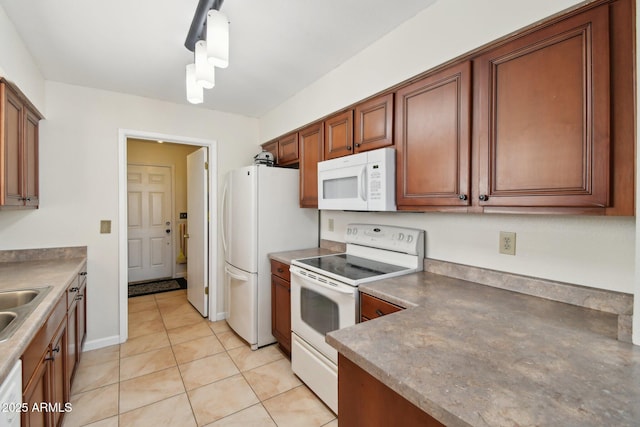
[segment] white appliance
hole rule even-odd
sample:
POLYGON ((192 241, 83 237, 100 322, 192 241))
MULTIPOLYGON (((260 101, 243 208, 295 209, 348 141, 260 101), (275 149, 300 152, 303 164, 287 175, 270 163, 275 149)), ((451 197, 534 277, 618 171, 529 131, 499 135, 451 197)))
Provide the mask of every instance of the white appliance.
POLYGON ((0 387, 0 403, 2 406, 0 413, 0 426, 7 427, 20 427, 21 421, 22 399, 22 364, 19 358, 0 387))
POLYGON ((395 150, 388 147, 324 161, 318 163, 318 209, 323 210, 385 211, 395 211, 395 150))
POLYGON ((230 172, 223 191, 222 240, 225 256, 224 276, 228 302, 227 321, 230 327, 254 349, 276 341, 271 332, 271 294, 269 253, 313 247, 318 247, 318 211, 299 208, 299 171, 295 169, 277 168, 264 165, 253 165, 230 172))
POLYGON ((359 305, 358 288, 360 284, 420 271, 423 269, 424 247, 424 230, 379 225, 351 224, 347 227, 345 239, 347 244, 346 253, 293 260, 291 268, 292 371, 304 382, 337 414, 337 352, 325 342, 326 333, 356 324, 359 317, 359 305))

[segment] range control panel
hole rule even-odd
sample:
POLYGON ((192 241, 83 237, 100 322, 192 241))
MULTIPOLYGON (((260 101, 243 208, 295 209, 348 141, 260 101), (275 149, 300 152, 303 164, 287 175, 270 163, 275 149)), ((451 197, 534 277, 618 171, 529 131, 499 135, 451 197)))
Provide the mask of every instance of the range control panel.
POLYGON ((349 224, 346 229, 345 238, 346 243, 355 244, 380 249, 389 250, 414 255, 424 256, 424 230, 409 228, 383 225, 367 224, 349 224))

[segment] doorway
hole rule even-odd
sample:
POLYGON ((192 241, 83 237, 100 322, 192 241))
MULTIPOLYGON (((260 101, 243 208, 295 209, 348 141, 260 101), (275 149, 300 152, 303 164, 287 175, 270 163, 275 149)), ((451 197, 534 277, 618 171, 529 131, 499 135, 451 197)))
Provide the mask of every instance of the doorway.
MULTIPOLYGON (((173 193, 174 167, 161 165, 129 163, 127 169, 127 213, 128 235, 127 243, 128 261, 128 280, 129 286, 142 282, 151 282, 158 279, 166 279, 173 278, 174 274, 173 237, 174 225, 172 208, 175 204, 173 193)), ((128 149, 135 143, 142 145, 146 142, 129 140, 128 149)), ((159 150, 148 150, 153 153, 159 150)), ((181 159, 175 158, 176 163, 181 159)))
POLYGON ((210 213, 211 225, 204 240, 208 243, 208 254, 203 262, 209 266, 207 273, 208 284, 212 284, 206 307, 215 320, 217 302, 214 278, 217 274, 216 261, 216 238, 217 202, 216 198, 217 178, 215 165, 216 141, 198 140, 190 138, 125 130, 120 130, 119 153, 119 242, 120 342, 126 341, 128 334, 128 282, 145 281, 154 278, 165 278, 182 280, 186 275, 186 243, 184 238, 187 219, 186 170, 186 159, 188 154, 199 150, 205 153, 209 169, 207 186, 212 189, 208 198, 204 195, 202 203, 210 213), (130 225, 144 222, 144 217, 148 223, 153 223, 156 230, 141 231, 130 225), (179 167, 171 158, 181 157, 179 167), (145 184, 146 189, 136 187, 140 181, 145 184), (130 144, 138 144, 135 150, 130 149, 130 144), (170 213, 160 214, 164 210, 170 213), (170 182, 167 188, 167 178, 170 182))

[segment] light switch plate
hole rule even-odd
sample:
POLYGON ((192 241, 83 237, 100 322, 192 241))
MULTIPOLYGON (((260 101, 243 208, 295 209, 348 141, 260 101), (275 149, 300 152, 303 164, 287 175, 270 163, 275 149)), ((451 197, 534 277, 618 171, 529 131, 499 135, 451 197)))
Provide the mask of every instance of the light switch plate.
POLYGON ((111 220, 101 220, 100 223, 100 233, 103 234, 110 234, 111 232, 111 220))

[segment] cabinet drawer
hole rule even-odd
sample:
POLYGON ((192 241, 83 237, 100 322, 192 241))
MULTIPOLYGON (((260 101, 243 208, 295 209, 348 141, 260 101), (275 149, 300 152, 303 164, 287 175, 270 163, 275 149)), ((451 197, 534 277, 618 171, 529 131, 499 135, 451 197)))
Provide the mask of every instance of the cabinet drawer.
POLYGON ((275 260, 271 260, 271 273, 285 280, 290 282, 290 276, 289 265, 275 260))
POLYGON ((373 319, 402 310, 403 308, 364 293, 360 293, 360 300, 361 316, 363 321, 373 319))

